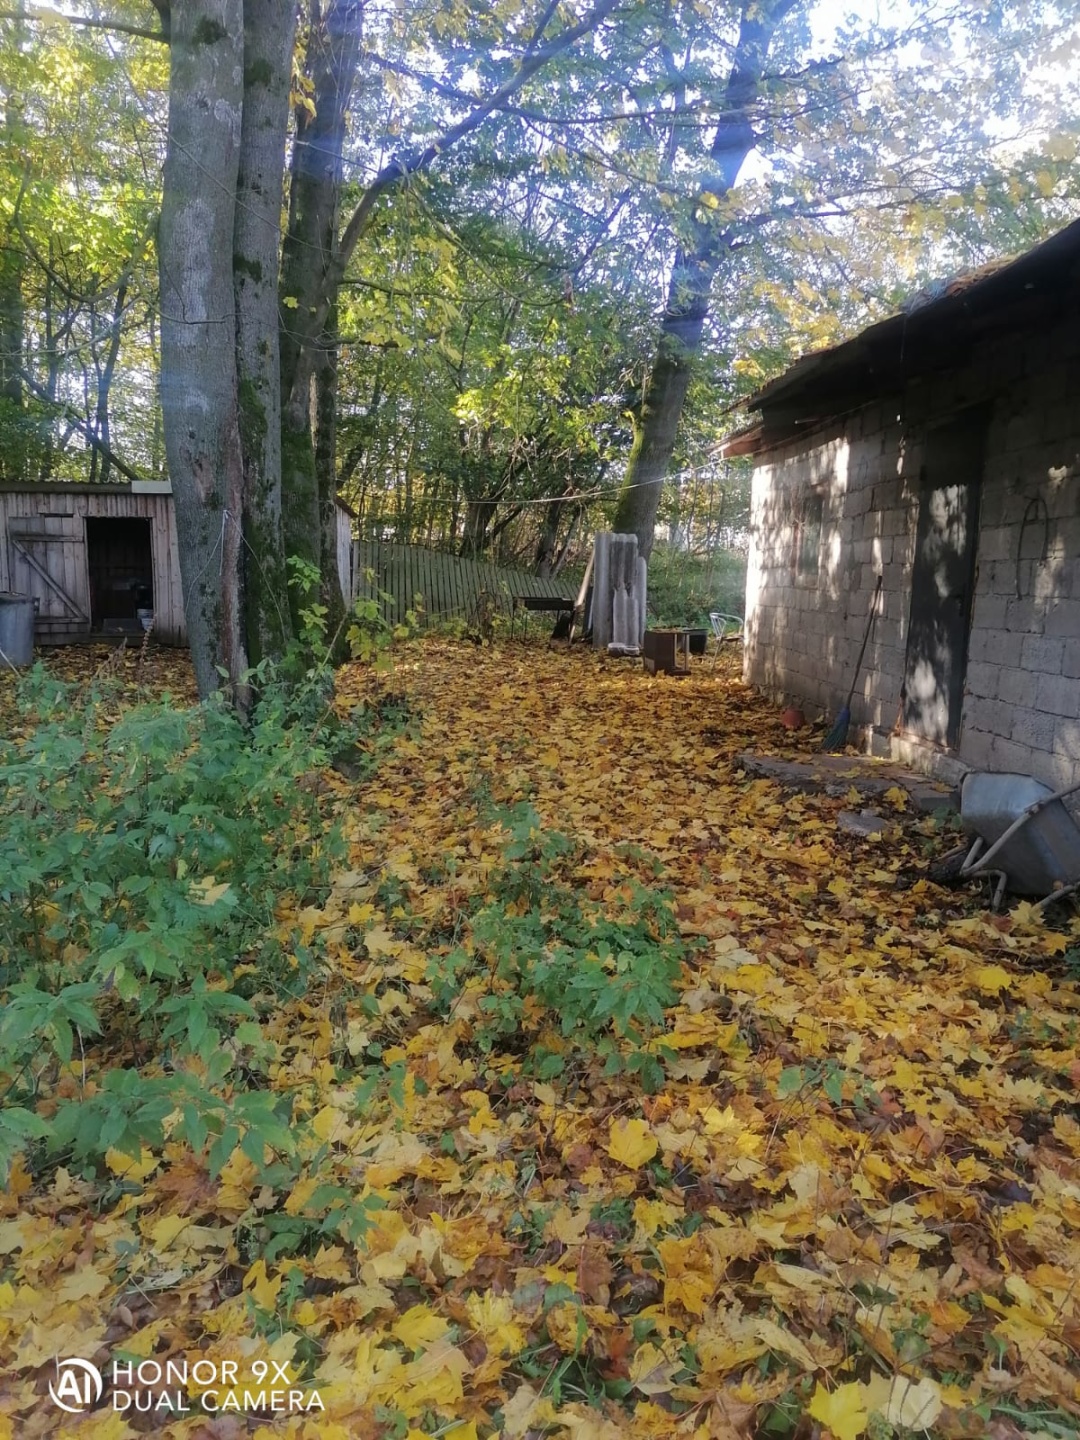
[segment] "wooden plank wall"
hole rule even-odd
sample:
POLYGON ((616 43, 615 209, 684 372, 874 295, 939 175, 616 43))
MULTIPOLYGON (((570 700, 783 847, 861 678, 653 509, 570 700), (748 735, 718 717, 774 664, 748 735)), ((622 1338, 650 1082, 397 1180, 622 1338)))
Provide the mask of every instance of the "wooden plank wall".
POLYGON ((352 537, 352 516, 339 504, 336 508, 336 553, 340 585, 346 606, 350 606, 356 595, 356 581, 354 559, 354 543, 352 537))
POLYGON ((89 517, 147 518, 151 523, 155 620, 154 638, 169 645, 187 643, 173 501, 169 494, 137 494, 117 486, 115 493, 51 486, 34 489, 0 491, 0 590, 20 589, 39 598, 39 618, 35 630, 36 643, 65 643, 83 638, 90 632, 90 599, 85 520, 89 517), (36 558, 47 557, 47 568, 59 587, 74 603, 75 612, 48 583, 19 556, 10 542, 9 530, 43 536, 43 541, 31 546, 36 558))
POLYGON ((402 623, 408 610, 416 608, 416 596, 422 597, 421 623, 458 618, 468 620, 475 615, 477 600, 482 590, 491 596, 500 612, 509 617, 513 596, 548 596, 574 600, 577 586, 565 579, 541 579, 527 571, 502 567, 416 546, 406 546, 382 542, 357 542, 355 548, 355 569, 358 594, 371 595, 382 590, 392 597, 384 609, 390 623, 402 623), (374 572, 374 580, 367 579, 368 571, 374 572))
MULTIPOLYGON (((91 631, 90 592, 85 520, 89 518, 141 518, 150 520, 155 618, 153 638, 165 644, 185 645, 187 640, 174 502, 170 492, 139 492, 124 486, 94 487, 53 483, 34 487, 16 488, 0 487, 0 591, 19 590, 39 599, 35 638, 38 643, 66 643, 85 638, 91 631), (9 531, 34 537, 29 546, 32 555, 56 583, 52 585, 11 545, 9 531)), ((352 519, 347 509, 337 508, 336 550, 343 595, 349 605, 357 594, 356 548, 351 536, 352 519)))

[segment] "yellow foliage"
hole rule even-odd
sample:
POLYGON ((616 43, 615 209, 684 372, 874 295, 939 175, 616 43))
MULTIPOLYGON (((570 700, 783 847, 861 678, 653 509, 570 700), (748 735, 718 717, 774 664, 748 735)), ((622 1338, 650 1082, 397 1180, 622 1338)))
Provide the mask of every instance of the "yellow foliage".
POLYGON ((638 1169, 655 1157, 659 1149, 659 1143, 646 1122, 639 1119, 613 1120, 610 1125, 607 1152, 613 1159, 630 1169, 638 1169))
POLYGON ((867 1429, 868 1417, 863 1386, 857 1383, 842 1384, 830 1392, 824 1389, 819 1383, 816 1387, 808 1408, 808 1413, 815 1419, 821 1422, 837 1440, 855 1440, 867 1429))
MULTIPOLYGON (((1037 1405, 1062 1431, 1080 1403, 1080 1127, 1074 1114, 1080 994, 1056 956, 1080 942, 1080 926, 1050 932, 1030 907, 991 917, 965 893, 940 891, 926 879, 924 821, 890 789, 890 844, 861 846, 836 830, 847 796, 787 794, 741 770, 739 751, 780 742, 774 709, 745 689, 734 670, 699 668, 678 685, 588 653, 428 642, 407 646, 392 678, 349 666, 337 678, 342 708, 401 692, 414 712, 411 734, 389 738, 376 775, 341 789, 346 856, 328 894, 277 923, 302 929, 321 958, 308 992, 261 997, 260 1029, 274 1058, 264 1083, 292 1101, 299 1156, 291 1171, 267 1148, 267 1170, 236 1147, 219 1174, 173 1137, 160 1153, 108 1151, 102 1176, 21 1169, 0 1204, 0 1437, 46 1432, 40 1378, 64 1355, 180 1356, 311 1363, 326 1413, 257 1422, 254 1435, 334 1440, 388 1433, 470 1440, 550 1434, 553 1440, 744 1440, 796 1395, 799 1432, 855 1440, 878 1430, 962 1440, 1037 1405), (498 818, 527 798, 540 820, 534 843, 559 830, 572 842, 559 877, 613 922, 635 923, 646 891, 664 887, 685 950, 678 995, 635 1045, 607 1031, 605 1053, 576 1043, 534 998, 506 1043, 480 1044, 485 1021, 510 984, 486 959, 448 999, 435 995, 441 966, 477 954, 476 917, 489 905, 509 834, 498 818), (621 1063, 636 1053, 666 1067, 657 1094, 621 1063), (532 1066, 537 1036, 558 1074, 532 1066)), ((526 856, 512 903, 520 917, 550 904, 550 879, 526 856)), ((120 1440, 128 1422, 103 1408, 70 1430, 120 1440)), ((101 1058, 90 1044, 58 1084, 96 1086, 101 1058)), ((161 1440, 186 1440, 202 1422, 162 1419, 161 1440)), ((211 902, 222 881, 206 876, 191 893, 211 902)))

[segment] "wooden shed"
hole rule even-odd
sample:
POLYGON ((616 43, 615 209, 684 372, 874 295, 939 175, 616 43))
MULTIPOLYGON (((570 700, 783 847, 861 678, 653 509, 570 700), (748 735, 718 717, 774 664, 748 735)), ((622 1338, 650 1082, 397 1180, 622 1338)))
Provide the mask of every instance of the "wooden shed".
MULTIPOLYGON (((28 594, 36 600, 35 644, 69 644, 93 636, 143 634, 143 617, 153 616, 153 639, 165 644, 185 645, 187 637, 173 498, 169 481, 105 485, 50 483, 31 485, 0 484, 0 591, 28 594)), ((337 554, 343 594, 347 604, 355 597, 351 509, 339 501, 337 516, 337 554)))
POLYGON ((0 486, 0 590, 31 595, 37 602, 35 644, 69 643, 95 635, 143 633, 140 611, 153 615, 153 638, 169 645, 187 643, 173 501, 169 482, 134 482, 112 485, 54 483, 0 486))

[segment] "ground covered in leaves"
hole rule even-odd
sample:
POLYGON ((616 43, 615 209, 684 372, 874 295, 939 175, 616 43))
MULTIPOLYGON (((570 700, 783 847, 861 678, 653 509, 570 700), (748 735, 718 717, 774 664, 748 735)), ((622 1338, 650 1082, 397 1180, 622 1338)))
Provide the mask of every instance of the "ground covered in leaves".
POLYGON ((791 744, 772 710, 721 670, 678 682, 585 653, 430 642, 403 646, 387 676, 351 666, 339 674, 338 704, 377 710, 392 737, 373 772, 356 754, 318 780, 342 812, 349 850, 328 894, 292 919, 321 961, 312 987, 263 1021, 270 1087, 291 1097, 301 1156, 287 1187, 271 1182, 238 1146, 218 1173, 188 1145, 110 1159, 111 1177, 14 1168, 0 1221, 0 1436, 58 1434, 114 1440, 151 1428, 168 1437, 298 1436, 306 1440, 713 1437, 1063 1436, 1076 1433, 1080 1411, 1080 1118, 1075 925, 1059 912, 1042 925, 1025 905, 1000 918, 920 877, 947 841, 892 793, 893 829, 867 841, 837 830, 843 799, 789 794, 738 769, 739 751, 791 744), (57 1356, 285 1364, 325 1408, 292 1415, 117 1413, 108 1404, 65 1419, 42 1399, 57 1356))

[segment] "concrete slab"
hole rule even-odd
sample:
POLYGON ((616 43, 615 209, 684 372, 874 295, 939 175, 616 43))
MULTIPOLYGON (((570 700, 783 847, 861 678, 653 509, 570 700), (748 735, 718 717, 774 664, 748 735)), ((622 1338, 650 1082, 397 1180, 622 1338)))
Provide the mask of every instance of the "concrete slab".
POLYGON ((946 808, 959 809, 959 792, 947 783, 936 781, 893 762, 862 756, 832 755, 824 754, 796 760, 746 751, 738 755, 738 762, 749 776, 773 780, 785 789, 844 798, 853 788, 862 799, 878 799, 895 786, 903 789, 910 798, 913 808, 927 814, 946 808))

